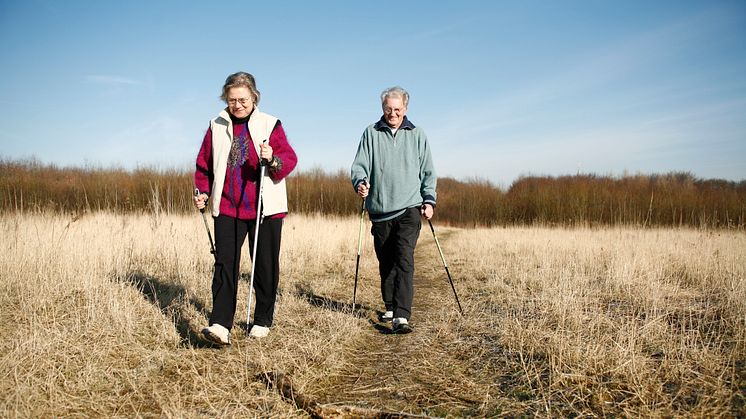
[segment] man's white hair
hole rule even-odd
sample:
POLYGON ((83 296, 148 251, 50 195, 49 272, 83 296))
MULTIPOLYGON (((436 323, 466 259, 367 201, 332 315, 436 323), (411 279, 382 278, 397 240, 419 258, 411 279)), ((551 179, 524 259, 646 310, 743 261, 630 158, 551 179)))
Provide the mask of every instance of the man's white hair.
POLYGON ((407 91, 401 87, 397 86, 388 88, 381 93, 381 102, 383 106, 388 98, 397 98, 401 99, 404 107, 407 108, 409 100, 409 95, 407 91))

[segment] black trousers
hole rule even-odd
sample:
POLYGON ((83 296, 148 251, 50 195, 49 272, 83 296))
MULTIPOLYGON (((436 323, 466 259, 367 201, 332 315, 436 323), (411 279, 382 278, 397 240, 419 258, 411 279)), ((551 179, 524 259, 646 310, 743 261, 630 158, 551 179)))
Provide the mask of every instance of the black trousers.
MULTIPOLYGON (((242 220, 231 217, 218 215, 214 220, 216 247, 216 258, 212 283, 213 309, 210 318, 210 324, 217 323, 229 329, 233 327, 236 308, 240 273, 241 248, 248 234, 250 258, 253 251, 254 243, 255 220, 242 220)), ((279 256, 283 219, 265 219, 260 225, 256 261, 255 275, 253 285, 256 297, 254 316, 254 324, 267 327, 272 325, 279 278, 279 256)))
POLYGON ((394 219, 386 221, 373 223, 371 231, 374 238, 374 245, 379 264, 379 271, 381 279, 381 293, 387 311, 393 311, 395 317, 410 318, 414 293, 413 281, 414 271, 414 252, 421 228, 420 209, 415 207, 407 209, 403 214, 394 219))

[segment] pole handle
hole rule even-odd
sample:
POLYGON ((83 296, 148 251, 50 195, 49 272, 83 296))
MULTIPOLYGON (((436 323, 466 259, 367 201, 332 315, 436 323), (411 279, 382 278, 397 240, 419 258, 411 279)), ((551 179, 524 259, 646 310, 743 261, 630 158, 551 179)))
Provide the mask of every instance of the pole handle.
MULTIPOLYGON (((259 162, 260 166, 267 166, 269 165, 269 161, 260 157, 259 158, 259 162)), ((268 139, 266 139, 262 141, 260 147, 260 152, 261 150, 261 145, 268 144, 268 139)))
MULTIPOLYGON (((194 190, 194 197, 196 197, 200 195, 200 193, 199 189, 195 187, 194 190)), ((206 208, 203 208, 199 209, 200 213, 204 213, 205 209, 206 208)))

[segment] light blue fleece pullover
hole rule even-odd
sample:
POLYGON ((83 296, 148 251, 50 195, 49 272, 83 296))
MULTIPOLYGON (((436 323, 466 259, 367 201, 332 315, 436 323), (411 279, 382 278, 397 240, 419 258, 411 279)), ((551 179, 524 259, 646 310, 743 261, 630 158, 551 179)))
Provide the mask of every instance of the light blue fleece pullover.
POLYGON ((435 206, 437 180, 434 169, 430 150, 425 132, 420 128, 415 126, 405 117, 395 136, 383 119, 367 127, 361 138, 356 155, 351 167, 351 181, 355 191, 359 183, 365 180, 370 184, 370 191, 365 203, 372 222, 391 220, 403 213, 407 208, 418 207, 425 203, 435 206))

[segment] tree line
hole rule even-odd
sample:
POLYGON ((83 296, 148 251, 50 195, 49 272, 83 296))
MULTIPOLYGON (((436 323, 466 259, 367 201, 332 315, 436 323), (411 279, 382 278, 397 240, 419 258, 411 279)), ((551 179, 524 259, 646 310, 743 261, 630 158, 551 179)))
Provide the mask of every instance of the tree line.
MULTIPOLYGON (((463 227, 521 225, 595 226, 626 225, 671 227, 732 228, 743 229, 746 225, 746 180, 736 182, 718 179, 700 179, 688 172, 673 172, 664 174, 611 176, 584 174, 562 176, 527 176, 517 179, 505 190, 483 179, 458 180, 446 177, 438 179, 438 194, 437 217, 440 222, 463 227)), ((91 211, 181 213, 193 211, 192 201, 192 170, 142 168, 127 170, 121 168, 61 167, 32 160, 0 160, 0 207, 5 211, 48 211, 80 214, 91 211)), ((354 193, 346 170, 330 173, 317 168, 292 174, 287 180, 290 211, 344 216, 358 214, 360 200, 354 193)))

